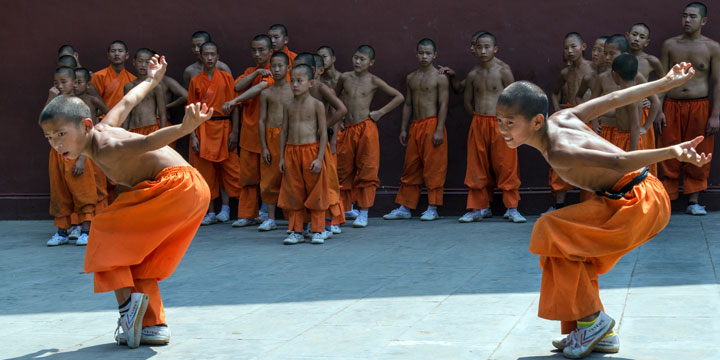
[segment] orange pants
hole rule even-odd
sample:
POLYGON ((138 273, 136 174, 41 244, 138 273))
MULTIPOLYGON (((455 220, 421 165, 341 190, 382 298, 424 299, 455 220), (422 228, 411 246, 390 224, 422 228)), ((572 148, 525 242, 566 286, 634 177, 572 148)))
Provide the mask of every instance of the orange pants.
MULTIPOLYGON (((651 239, 667 225, 670 217, 670 201, 660 181, 649 174, 645 180, 628 191, 623 198, 615 201, 603 196, 594 196, 587 201, 547 213, 537 220, 531 236, 530 251, 540 256, 540 266, 543 271, 538 315, 543 318, 562 321, 563 334, 575 328, 575 321, 603 309, 599 296, 598 275, 606 273, 627 253, 651 239)), ((621 178, 611 190, 617 192, 642 172, 636 171, 621 178)))
POLYGON ((437 147, 432 142, 438 121, 437 115, 414 121, 410 127, 401 180, 401 186, 394 202, 414 210, 417 206, 423 183, 427 187, 429 205, 443 205, 443 191, 447 170, 447 132, 443 127, 443 143, 437 147))
POLYGON ((325 151, 323 160, 324 166, 327 170, 326 175, 328 179, 328 184, 329 208, 326 217, 331 219, 331 225, 339 225, 345 223, 344 208, 342 203, 340 200, 340 192, 339 179, 337 173, 337 156, 332 154, 329 142, 325 151))
POLYGON ((260 154, 249 151, 240 147, 238 156, 240 164, 239 180, 240 192, 238 198, 238 218, 255 218, 259 216, 258 191, 261 178, 260 162, 261 163, 260 154))
MULTIPOLYGON (((602 125, 602 131, 601 136, 619 148, 625 151, 630 151, 630 131, 624 131, 618 130, 616 126, 608 125, 602 125)), ((637 149, 643 149, 643 139, 641 136, 638 140, 638 145, 637 149)))
POLYGON ((211 195, 211 199, 215 199, 219 197, 219 189, 224 188, 230 197, 238 197, 242 191, 238 183, 241 170, 241 165, 236 151, 230 151, 227 159, 217 162, 208 160, 201 157, 191 149, 189 152, 189 163, 196 168, 206 181, 210 189, 211 195))
POLYGON ((520 199, 519 186, 517 150, 508 147, 497 128, 497 117, 493 115, 486 115, 474 114, 468 135, 467 166, 465 183, 469 188, 467 204, 467 209, 484 209, 489 207, 492 194, 487 188, 487 184, 492 181, 489 176, 491 167, 496 179, 497 187, 503 191, 503 202, 506 208, 516 208, 520 199))
MULTIPOLYGON (((642 147, 639 146, 639 149, 647 150, 648 149, 655 149, 655 139, 654 126, 651 126, 645 134, 641 136, 641 140, 638 145, 642 144, 642 147)), ((649 108, 642 108, 642 123, 644 126, 649 115, 649 108)), ((650 173, 657 177, 658 176, 657 169, 657 164, 650 164, 649 167, 650 173)))
POLYGON ((377 126, 371 118, 358 123, 347 125, 338 137, 337 143, 338 165, 337 169, 341 193, 341 200, 345 209, 350 209, 352 203, 356 201, 361 208, 373 206, 374 202, 376 189, 380 184, 378 176, 380 156, 379 151, 379 138, 377 126))
POLYGON ((288 143, 285 149, 285 170, 278 200, 278 205, 290 214, 289 225, 288 229, 297 232, 302 232, 304 218, 303 214, 307 208, 310 214, 312 232, 323 232, 325 228, 324 216, 329 206, 328 178, 325 173, 327 169, 323 163, 321 173, 314 173, 310 171, 310 164, 317 159, 318 151, 318 143, 296 144, 288 143))
POLYGON ((136 128, 130 129, 128 131, 139 134, 144 135, 148 135, 158 130, 160 125, 156 124, 151 124, 153 125, 148 125, 136 128))
POLYGON ((49 212, 55 218, 54 222, 55 226, 61 229, 69 229, 73 222, 71 218, 74 213, 78 224, 85 221, 92 221, 95 214, 98 197, 95 181, 94 166, 90 160, 86 158, 84 165, 84 173, 76 178, 72 173, 72 169, 77 159, 67 159, 51 148, 49 156, 50 202, 49 212))
POLYGON ((266 142, 271 158, 270 164, 266 164, 261 158, 260 169, 260 192, 263 203, 270 204, 277 204, 282 178, 282 174, 279 170, 280 150, 280 136, 281 128, 276 128, 268 127, 266 130, 266 142))
POLYGON ((208 186, 198 171, 190 167, 169 167, 156 174, 155 180, 141 182, 128 191, 121 193, 113 203, 95 218, 90 234, 85 257, 84 272, 94 274, 94 292, 104 292, 131 287, 133 292, 141 292, 149 295, 149 304, 143 320, 143 326, 165 324, 165 315, 157 283, 171 275, 183 256, 194 236, 206 211, 210 196, 208 186))
MULTIPOLYGON (((682 142, 691 140, 700 135, 706 136, 706 128, 710 113, 710 103, 708 98, 695 100, 680 100, 666 99, 664 105, 664 112, 666 117, 667 125, 663 130, 658 139, 658 147, 664 147, 674 145, 682 142)), ((679 180, 681 172, 684 172, 683 185, 685 194, 695 193, 707 189, 707 181, 710 171, 710 162, 700 168, 688 163, 682 163, 674 159, 660 162, 661 178, 671 200, 677 199, 679 195, 679 180)), ((714 146, 714 136, 707 137, 695 148, 698 153, 712 153, 714 146)))
POLYGON ((553 196, 555 196, 558 191, 563 191, 567 192, 575 188, 574 186, 567 183, 556 173, 551 166, 548 171, 548 182, 551 188, 553 196))
POLYGON ((103 171, 92 161, 90 161, 93 167, 95 178, 96 189, 98 200, 95 211, 97 213, 101 211, 108 206, 108 197, 107 182, 107 178, 103 171))

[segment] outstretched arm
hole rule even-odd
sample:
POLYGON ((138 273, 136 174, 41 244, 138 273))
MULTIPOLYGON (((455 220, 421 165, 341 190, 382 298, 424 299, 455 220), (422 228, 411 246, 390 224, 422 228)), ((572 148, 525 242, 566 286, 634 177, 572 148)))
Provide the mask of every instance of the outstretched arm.
POLYGON ((232 107, 244 101, 246 101, 256 97, 265 89, 268 87, 268 83, 266 81, 262 81, 241 94, 235 98, 223 104, 222 110, 226 113, 230 113, 232 107))
POLYGON ((600 116, 611 110, 639 101, 656 93, 667 91, 688 81, 696 73, 689 63, 682 63, 674 66, 662 79, 638 85, 625 89, 619 90, 583 103, 568 110, 585 123, 600 116))
POLYGON ((125 120, 131 110, 142 101, 145 96, 149 93, 159 84, 166 70, 167 66, 164 56, 155 55, 150 61, 148 65, 148 72, 147 77, 143 82, 136 86, 122 98, 122 100, 112 108, 100 123, 110 126, 117 127, 125 120))

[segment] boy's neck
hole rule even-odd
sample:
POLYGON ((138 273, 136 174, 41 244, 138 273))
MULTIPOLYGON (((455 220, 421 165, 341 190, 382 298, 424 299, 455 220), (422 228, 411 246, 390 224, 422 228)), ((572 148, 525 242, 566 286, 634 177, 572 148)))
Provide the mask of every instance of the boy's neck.
POLYGON ((480 68, 487 69, 491 68, 494 63, 495 58, 493 56, 491 59, 485 62, 483 62, 481 61, 479 65, 480 68))
POLYGON ((354 74, 358 77, 363 77, 369 75, 369 69, 364 69, 366 70, 358 71, 354 71, 354 74))
POLYGON ((205 67, 204 66, 203 70, 207 75, 207 76, 211 78, 213 75, 216 68, 216 67, 209 68, 205 67))
POLYGON ((286 80, 286 75, 278 79, 274 79, 274 82, 272 86, 275 87, 281 88, 287 86, 289 86, 289 84, 286 80))
POLYGON ((630 48, 629 50, 629 54, 630 54, 637 57, 641 55, 644 55, 643 49, 642 48, 638 49, 634 49, 630 48))
POLYGON ((434 63, 431 62, 430 64, 426 65, 421 65, 418 70, 423 73, 428 73, 433 71, 437 71, 438 70, 434 67, 434 63))
POLYGON ((701 29, 698 29, 698 30, 692 33, 684 33, 682 37, 684 38, 682 39, 693 40, 698 40, 702 38, 701 29))
POLYGON ((295 95, 295 100, 297 100, 301 101, 306 99, 310 96, 310 92, 308 88, 308 91, 306 91, 303 93, 295 95))
POLYGON ((324 73, 321 76, 321 78, 330 79, 332 79, 333 76, 337 71, 333 65, 331 68, 326 68, 324 73))
POLYGON ((576 60, 571 62, 571 66, 575 68, 580 68, 584 61, 584 58, 582 57, 580 57, 576 60))
POLYGON ((547 147, 548 140, 547 133, 547 118, 545 123, 541 129, 533 134, 533 136, 524 144, 535 148, 543 154, 547 154, 545 150, 547 147))
POLYGON ((124 65, 122 64, 117 65, 115 64, 111 64, 111 68, 118 74, 124 70, 124 65))

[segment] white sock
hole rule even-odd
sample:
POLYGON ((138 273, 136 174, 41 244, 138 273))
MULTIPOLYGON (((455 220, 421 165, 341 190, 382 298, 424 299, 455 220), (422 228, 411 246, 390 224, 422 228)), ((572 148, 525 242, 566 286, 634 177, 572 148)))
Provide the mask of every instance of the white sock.
POLYGON ((404 206, 405 205, 400 205, 399 209, 404 212, 410 212, 410 209, 404 206))
POLYGON ((360 210, 360 216, 368 217, 368 210, 360 210))
POLYGON ((437 206, 435 205, 429 205, 427 209, 430 210, 436 211, 437 210, 437 206))
POLYGON ((221 209, 221 213, 228 213, 230 212, 230 208, 229 205, 222 205, 221 209))

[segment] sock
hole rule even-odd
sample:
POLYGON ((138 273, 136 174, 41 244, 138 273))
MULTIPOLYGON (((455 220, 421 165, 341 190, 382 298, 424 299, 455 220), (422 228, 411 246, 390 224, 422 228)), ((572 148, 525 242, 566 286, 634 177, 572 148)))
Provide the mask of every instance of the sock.
POLYGON ((555 209, 559 209, 564 207, 566 205, 563 203, 557 203, 554 205, 555 209))
POLYGON ((130 306, 129 307, 131 298, 130 296, 123 304, 118 307, 119 311, 121 316, 126 314, 129 310, 130 306))
POLYGON ((399 210, 400 210, 404 212, 410 212, 410 209, 404 206, 405 205, 400 205, 399 210))
POLYGON ((437 205, 428 205, 428 210, 432 210, 436 211, 437 209, 437 205))
POLYGON ((613 331, 611 331, 605 335, 605 338, 611 337, 616 335, 617 334, 613 331))
POLYGON ((209 212, 205 215, 209 215, 214 217, 216 214, 215 212, 209 212))
POLYGON ((579 328, 588 328, 592 326, 597 321, 597 317, 595 320, 584 322, 586 321, 577 321, 577 324, 579 328))
POLYGON ((367 218, 368 216, 368 210, 360 210, 360 216, 363 216, 367 218))
POLYGON ((89 231, 91 230, 87 229, 89 230, 82 229, 81 232, 81 234, 84 234, 89 235, 89 231))
POLYGON ((294 232, 294 234, 301 236, 302 236, 302 232, 294 232))
POLYGON ((60 236, 64 237, 68 237, 69 233, 68 235, 68 230, 62 229, 64 230, 58 230, 58 232, 57 232, 60 236))
POLYGON ((262 203, 259 212, 264 213, 268 213, 267 207, 267 203, 262 203))
POLYGON ((226 213, 229 213, 230 211, 230 209, 229 205, 222 205, 221 210, 221 214, 222 212, 226 213))
POLYGON ((690 206, 692 205, 696 205, 699 204, 695 201, 689 201, 688 205, 690 206))

